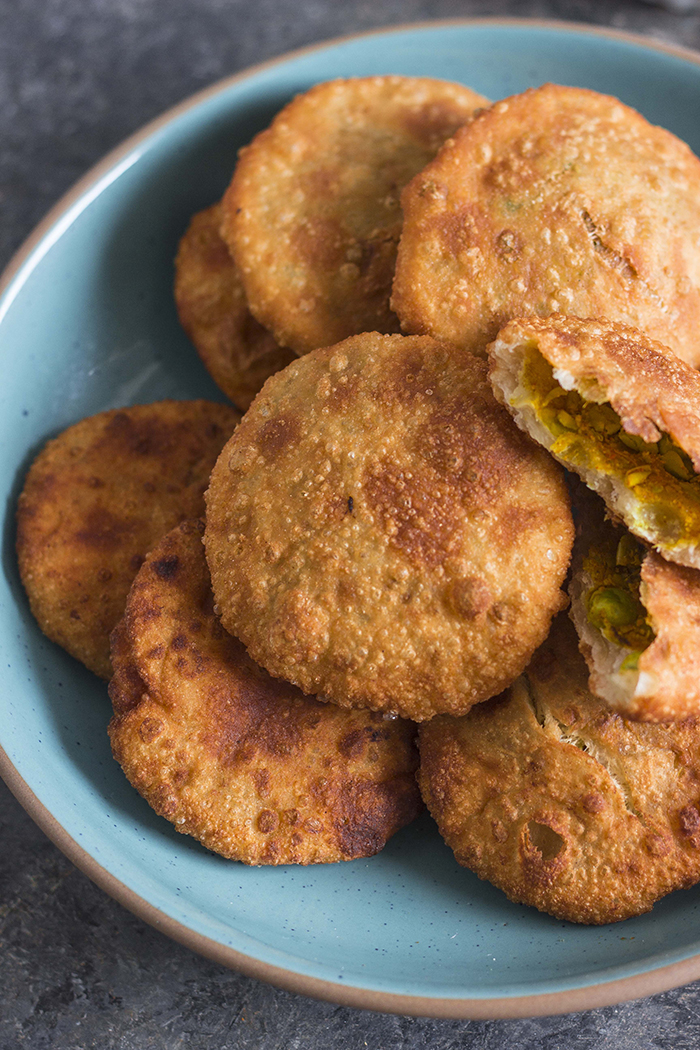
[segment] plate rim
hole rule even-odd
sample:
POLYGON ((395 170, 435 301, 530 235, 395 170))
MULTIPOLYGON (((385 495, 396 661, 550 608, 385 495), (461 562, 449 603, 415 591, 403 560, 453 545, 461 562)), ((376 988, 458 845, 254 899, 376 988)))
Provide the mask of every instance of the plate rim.
POLYGON ((304 974, 257 959, 199 933, 155 907, 102 866, 69 834, 28 786, 0 744, 0 774, 17 801, 45 834, 80 871, 124 908, 176 942, 214 962, 287 991, 344 1006, 409 1016, 467 1020, 500 1020, 557 1015, 610 1006, 666 991, 700 978, 700 954, 633 976, 561 991, 509 997, 435 997, 399 994, 341 984, 304 974))
MULTIPOLYGON (((498 1020, 548 1016, 609 1006, 663 992, 700 978, 700 951, 683 960, 626 977, 559 991, 516 996, 436 997, 402 994, 340 984, 264 962, 199 933, 155 907, 97 862, 64 828, 24 780, 0 744, 0 776, 32 820, 80 871, 131 913, 185 947, 221 965, 288 991, 345 1006, 403 1015, 447 1019, 498 1020)), ((43 243, 48 251, 73 207, 90 195, 97 196, 107 176, 118 177, 126 161, 140 145, 182 115, 233 86, 274 67, 344 43, 379 36, 452 27, 548 29, 621 41, 648 50, 662 52, 700 66, 700 51, 631 32, 568 20, 484 17, 435 19, 391 25, 356 33, 345 34, 288 51, 223 78, 185 98, 136 130, 99 160, 59 198, 11 256, 0 277, 0 322, 24 283, 22 271, 32 260, 36 266, 44 253, 34 255, 43 243)), ((27 266, 26 278, 35 266, 27 266)))

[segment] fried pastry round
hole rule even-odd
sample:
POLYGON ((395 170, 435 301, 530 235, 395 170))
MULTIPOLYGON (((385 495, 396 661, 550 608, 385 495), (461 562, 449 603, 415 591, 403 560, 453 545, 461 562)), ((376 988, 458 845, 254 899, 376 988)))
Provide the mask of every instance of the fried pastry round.
POLYGON ((558 465, 520 432, 489 390, 485 362, 466 351, 425 338, 367 333, 303 357, 269 380, 215 466, 207 496, 206 551, 223 625, 244 642, 253 658, 271 673, 336 703, 397 713, 421 722, 439 712, 459 713, 503 688, 522 670, 563 602, 560 586, 568 565, 573 533, 568 496, 558 465))
POLYGON ((259 321, 274 334, 279 343, 301 354, 367 330, 398 332, 399 322, 388 306, 401 223, 400 191, 434 155, 445 140, 488 101, 464 86, 434 79, 385 76, 324 82, 294 99, 242 153, 224 201, 222 233, 239 265, 250 308, 259 321))
POLYGON ((441 717, 420 728, 420 782, 424 799, 459 862, 504 891, 510 899, 574 922, 603 924, 647 912, 660 897, 676 889, 693 885, 700 877, 700 727, 695 719, 658 726, 624 720, 586 690, 587 669, 577 649, 575 631, 566 616, 561 616, 525 674, 502 696, 479 706, 460 719, 441 717))
POLYGON ((402 197, 404 217, 392 302, 405 330, 483 347, 509 319, 530 314, 601 317, 635 326, 665 344, 694 366, 700 364, 700 249, 695 231, 700 227, 700 161, 683 142, 613 98, 592 91, 549 84, 499 102, 463 127, 406 189, 402 197))
POLYGON ((575 543, 574 571, 569 590, 571 598, 570 612, 579 636, 579 647, 589 667, 589 689, 625 717, 654 722, 700 716, 700 570, 678 566, 649 551, 624 528, 604 520, 604 505, 597 499, 597 512, 575 543))
POLYGON ((271 678, 251 661, 241 644, 223 630, 213 612, 213 600, 201 539, 202 523, 186 522, 164 537, 148 557, 129 594, 125 616, 112 639, 115 674, 109 688, 115 711, 109 730, 114 754, 130 781, 158 813, 220 855, 250 864, 319 863, 371 856, 422 808, 415 780, 415 727, 402 720, 392 720, 373 713, 345 711, 305 696, 292 686, 271 678))
POLYGON ((31 608, 43 632, 101 677, 110 678, 109 634, 123 614, 128 589, 149 548, 165 533, 186 517, 204 513, 203 493, 216 458, 241 417, 235 409, 224 405, 200 400, 162 402, 103 412, 73 425, 45 446, 31 467, 19 499, 17 521, 17 550, 21 578, 29 597, 31 608))
POLYGON ((258 323, 249 311, 239 273, 219 232, 222 214, 221 205, 217 204, 194 215, 180 243, 175 263, 175 300, 180 321, 208 371, 221 390, 243 411, 247 408, 267 378, 294 359, 294 353, 278 346, 271 334, 258 323))
POLYGON ((634 534, 656 547, 666 559, 700 569, 700 374, 660 345, 636 330, 610 322, 583 320, 555 315, 546 319, 522 318, 508 324, 489 348, 491 381, 497 397, 508 407, 518 424, 603 497, 611 513, 619 517, 634 534))

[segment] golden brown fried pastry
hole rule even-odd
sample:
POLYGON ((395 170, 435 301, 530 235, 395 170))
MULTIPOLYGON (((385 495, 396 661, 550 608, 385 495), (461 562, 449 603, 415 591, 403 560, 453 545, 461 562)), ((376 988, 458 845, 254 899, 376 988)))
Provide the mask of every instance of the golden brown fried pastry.
POLYGON ((700 226, 700 162, 685 144, 617 100, 592 91, 549 84, 499 102, 461 129, 430 164, 407 187, 402 198, 404 221, 392 302, 405 330, 483 347, 509 319, 530 314, 602 317, 636 326, 694 365, 700 364, 700 249, 696 232, 700 226))
POLYGON ((557 316, 546 319, 526 318, 513 321, 503 329, 489 349, 491 380, 497 397, 505 403, 520 426, 603 497, 610 511, 621 519, 633 533, 657 548, 666 559, 700 569, 700 374, 670 353, 668 349, 631 328, 602 321, 587 321, 557 316))
POLYGON ((219 232, 222 214, 220 203, 194 215, 180 243, 176 259, 175 298, 179 318, 205 366, 218 386, 236 405, 245 410, 268 377, 294 359, 294 353, 278 346, 271 334, 258 323, 249 311, 239 273, 219 232))
POLYGON ((203 496, 214 461, 241 417, 232 407, 200 400, 162 402, 103 412, 73 425, 45 446, 31 467, 18 502, 17 545, 20 573, 34 614, 43 632, 101 677, 110 678, 109 635, 123 613, 128 589, 149 548, 184 517, 203 513, 203 496))
POLYGON ((202 524, 188 521, 166 536, 149 555, 129 594, 125 617, 115 632, 113 642, 114 677, 109 688, 116 713, 109 727, 113 752, 131 782, 159 814, 218 854, 250 864, 319 863, 371 856, 383 847, 387 839, 415 816, 421 805, 414 774, 417 761, 412 724, 365 712, 349 712, 304 696, 292 686, 272 679, 248 658, 242 645, 223 630, 213 612, 213 603, 201 538, 202 524))
POLYGON ((556 463, 518 430, 489 390, 485 362, 466 351, 425 338, 369 333, 305 356, 269 380, 215 466, 207 496, 206 551, 222 622, 272 674, 339 704, 394 712, 421 722, 439 712, 459 713, 503 688, 523 669, 563 602, 560 586, 568 565, 573 531, 566 488, 556 463))
POLYGON ((700 726, 693 720, 657 726, 626 721, 586 691, 587 669, 577 649, 575 634, 567 616, 561 616, 525 674, 503 696, 478 706, 462 719, 440 717, 420 729, 421 765, 419 779, 424 799, 459 862, 499 887, 514 901, 532 905, 561 919, 601 925, 648 911, 659 897, 700 880, 700 726))
POLYGON ((388 305, 401 224, 400 192, 405 185, 435 154, 444 141, 487 100, 461 85, 433 79, 386 76, 326 82, 295 98, 241 154, 231 185, 223 200, 224 216, 222 233, 239 265, 251 311, 281 344, 301 354, 366 330, 398 332, 398 321, 388 305))
POLYGON ((651 552, 622 527, 603 520, 604 505, 599 500, 597 516, 577 541, 576 569, 570 585, 571 615, 579 636, 579 646, 590 669, 589 689, 625 717, 655 722, 700 715, 700 571, 672 564, 651 552))

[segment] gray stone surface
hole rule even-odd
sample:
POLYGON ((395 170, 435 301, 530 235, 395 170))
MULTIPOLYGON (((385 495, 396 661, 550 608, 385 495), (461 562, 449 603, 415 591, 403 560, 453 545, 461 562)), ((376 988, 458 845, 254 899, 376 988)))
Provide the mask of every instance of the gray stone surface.
MULTIPOLYGON (((695 985, 631 1004, 572 1016, 507 1022, 451 1022, 378 1015, 317 1002, 264 985, 195 956, 130 915, 78 872, 32 823, 4 786, 0 783, 0 1050, 59 1048, 63 1050, 149 1050, 216 1047, 222 1050, 496 1050, 501 1047, 550 1050, 640 1050, 700 1047, 700 989, 695 985)), ((147 120, 215 79, 287 50, 338 35, 403 22, 445 17, 515 15, 592 22, 651 35, 658 39, 700 48, 700 13, 680 15, 640 3, 591 0, 299 0, 0 0, 0 267, 51 205, 94 161, 147 120)))

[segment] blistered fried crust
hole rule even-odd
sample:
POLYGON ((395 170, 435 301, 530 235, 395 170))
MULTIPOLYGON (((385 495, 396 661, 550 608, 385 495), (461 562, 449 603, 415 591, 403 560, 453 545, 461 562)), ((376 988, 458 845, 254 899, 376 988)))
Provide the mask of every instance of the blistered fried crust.
POLYGON ((414 726, 402 720, 387 720, 373 713, 345 711, 304 696, 292 686, 272 679, 248 658, 242 645, 223 631, 215 615, 201 539, 202 524, 192 522, 181 525, 162 540, 147 559, 130 592, 125 617, 113 636, 114 677, 109 687, 115 713, 109 728, 113 751, 130 781, 158 813, 220 855, 250 864, 273 864, 329 862, 371 856, 381 849, 390 836, 415 816, 421 805, 415 781, 414 726))
MULTIPOLYGON (((608 402, 619 416, 625 432, 656 443, 665 432, 689 455, 695 470, 700 472, 700 374, 658 343, 633 328, 605 321, 576 319, 556 315, 546 319, 530 317, 515 320, 506 325, 489 347, 490 377, 496 396, 506 404, 519 425, 548 449, 554 442, 554 436, 537 418, 532 407, 520 396, 522 369, 527 351, 534 348, 553 367, 556 380, 566 389, 576 389, 586 400, 601 403, 608 402)), ((669 559, 700 568, 700 552, 695 544, 672 544, 663 531, 664 523, 638 519, 638 502, 623 478, 617 478, 560 459, 604 498, 611 511, 620 516, 634 533, 658 547, 669 559)))
POLYGON ((459 84, 424 78, 386 76, 326 82, 295 98, 241 155, 230 187, 225 196, 222 233, 239 265, 251 310, 280 343, 301 354, 363 331, 395 332, 399 330, 389 299, 401 224, 400 191, 435 154, 444 141, 487 100, 459 84))
POLYGON ((245 410, 268 377, 294 359, 294 353, 278 346, 271 334, 258 323, 249 311, 239 273, 219 232, 222 215, 220 203, 194 215, 180 243, 175 263, 175 299, 180 321, 208 371, 221 390, 240 408, 245 410))
POLYGON ((512 900, 532 905, 559 918, 599 925, 647 912, 662 895, 697 882, 700 877, 700 728, 695 720, 658 726, 623 720, 586 690, 587 668, 578 653, 573 629, 565 616, 556 620, 551 636, 536 655, 527 672, 503 697, 478 706, 462 719, 439 718, 420 729, 421 766, 419 778, 424 799, 459 862, 502 889, 512 900))
POLYGON ((696 232, 700 225, 700 162, 684 143, 615 99, 592 91, 549 84, 495 104, 459 131, 403 192, 404 225, 398 257, 392 302, 405 330, 483 347, 510 318, 558 313, 581 317, 602 317, 632 325, 665 344, 694 366, 700 363, 700 253, 696 232))
POLYGON ((149 548, 184 517, 203 514, 203 496, 214 461, 241 417, 232 407, 200 400, 185 402, 168 401, 104 412, 75 424, 46 445, 32 465, 19 500, 17 518, 17 549, 20 572, 33 612, 45 634, 103 678, 110 678, 109 635, 123 613, 129 587, 149 548))
POLYGON ((466 351, 422 337, 383 336, 364 334, 306 356, 269 380, 215 466, 207 496, 206 550, 222 622, 269 672, 343 705, 395 712, 419 721, 441 712, 461 712, 503 688, 522 670, 564 600, 559 589, 568 564, 573 532, 568 497, 558 465, 518 430, 489 390, 485 362, 466 351))

